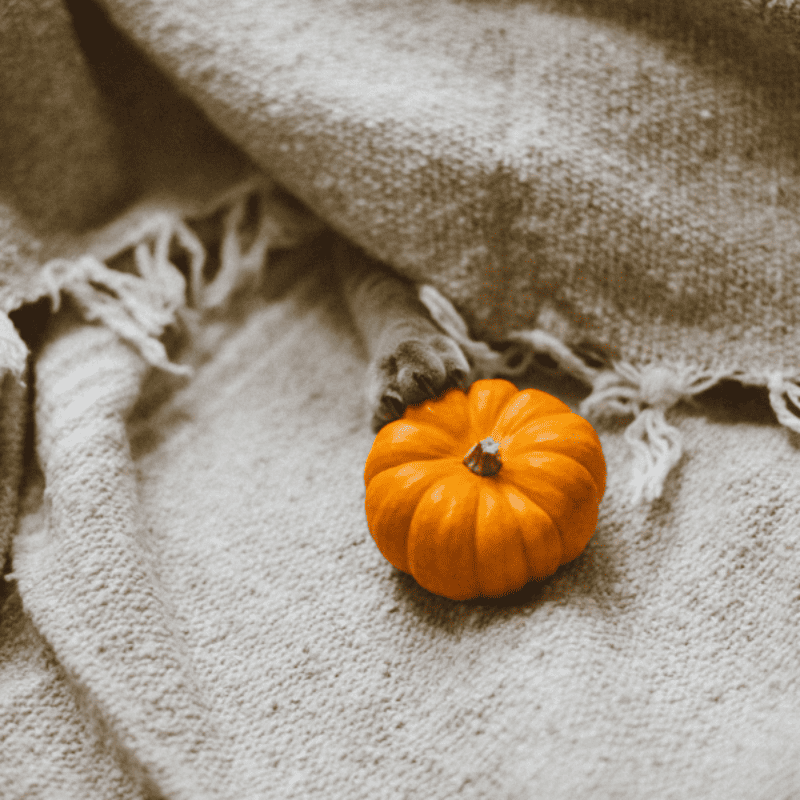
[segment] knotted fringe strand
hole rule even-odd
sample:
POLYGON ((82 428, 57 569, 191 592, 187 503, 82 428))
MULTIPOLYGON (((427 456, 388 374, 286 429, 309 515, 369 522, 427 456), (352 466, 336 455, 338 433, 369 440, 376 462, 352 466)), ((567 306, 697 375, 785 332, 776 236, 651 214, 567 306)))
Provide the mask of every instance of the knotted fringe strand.
POLYGON ((597 376, 591 394, 581 403, 580 412, 586 416, 625 415, 633 413, 634 419, 626 429, 624 436, 634 455, 630 502, 653 501, 661 496, 667 476, 680 460, 683 452, 683 442, 679 431, 666 421, 666 411, 677 403, 705 391, 727 376, 722 372, 708 372, 686 365, 649 365, 639 368, 625 362, 618 362, 597 376))
POLYGON ((641 411, 626 429, 624 436, 634 455, 632 473, 630 502, 635 505, 643 500, 651 501, 661 497, 667 476, 680 460, 683 453, 683 442, 680 432, 666 421, 664 408, 648 408, 641 411))
MULTIPOLYGON (((53 312, 59 310, 62 293, 67 293, 76 301, 86 321, 100 321, 122 339, 135 347, 146 361, 152 365, 177 374, 188 374, 188 368, 171 362, 159 337, 167 325, 174 321, 175 306, 167 286, 143 277, 125 274, 111 269, 93 256, 83 256, 74 261, 55 260, 46 265, 47 279, 52 282, 51 296, 53 312)), ((165 272, 171 263, 153 260, 165 272)))
POLYGON ((104 248, 102 255, 85 254, 74 259, 54 259, 44 266, 42 276, 45 292, 51 299, 54 311, 58 310, 64 292, 76 302, 86 321, 99 321, 138 350, 149 364, 179 375, 190 374, 190 368, 171 362, 159 337, 191 299, 194 306, 200 309, 220 308, 237 289, 263 269, 269 247, 287 247, 296 244, 318 225, 311 221, 299 225, 296 218, 289 220, 272 195, 270 183, 260 176, 254 176, 233 187, 203 208, 191 209, 191 213, 161 208, 138 210, 128 220, 117 221, 114 226, 120 230, 104 248), (207 258, 206 247, 187 222, 187 218, 201 219, 209 217, 226 208, 220 243, 220 266, 212 280, 206 280, 203 273, 207 258), (259 199, 259 213, 251 243, 244 248, 242 229, 248 206, 255 196, 259 199), (137 274, 125 273, 108 266, 108 261, 131 250, 137 274), (181 252, 188 262, 188 282, 174 261, 174 250, 181 252))
POLYGON ((800 434, 800 386, 797 379, 789 379, 778 373, 775 373, 769 376, 768 383, 769 400, 779 422, 786 427, 800 434))

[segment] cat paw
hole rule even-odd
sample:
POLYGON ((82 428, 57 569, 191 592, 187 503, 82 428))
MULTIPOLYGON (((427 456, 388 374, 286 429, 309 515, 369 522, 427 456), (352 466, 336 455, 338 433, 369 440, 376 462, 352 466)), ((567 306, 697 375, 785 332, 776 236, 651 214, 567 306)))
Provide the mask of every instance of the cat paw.
POLYGON ((401 417, 407 406, 421 403, 432 398, 439 397, 451 388, 467 389, 470 365, 458 344, 447 335, 436 333, 416 338, 405 339, 399 342, 389 354, 375 359, 370 369, 368 394, 372 411, 372 429, 376 432, 386 424, 401 417))

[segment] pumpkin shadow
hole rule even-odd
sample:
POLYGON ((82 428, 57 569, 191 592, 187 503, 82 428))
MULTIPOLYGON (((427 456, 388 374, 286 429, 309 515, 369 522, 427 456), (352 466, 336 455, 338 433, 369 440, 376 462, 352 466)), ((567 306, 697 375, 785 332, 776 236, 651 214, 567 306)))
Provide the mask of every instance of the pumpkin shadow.
POLYGON ((560 567, 554 574, 543 580, 533 579, 517 591, 498 597, 480 597, 463 601, 452 600, 432 593, 420 586, 412 576, 393 568, 391 577, 394 582, 394 598, 397 605, 422 624, 452 635, 458 635, 466 629, 479 630, 522 615, 531 615, 545 605, 585 605, 587 601, 593 606, 606 606, 606 614, 616 605, 609 595, 608 586, 615 583, 618 579, 603 547, 595 549, 590 545, 577 559, 560 567))
POLYGON ((491 614, 498 611, 507 612, 522 611, 537 604, 546 591, 547 581, 539 581, 533 580, 518 590, 500 597, 480 597, 468 600, 458 601, 434 594, 421 586, 412 576, 393 568, 392 577, 395 583, 395 599, 402 603, 416 616, 435 626, 452 629, 457 619, 474 617, 476 611, 491 614))
MULTIPOLYGON (((413 577, 393 568, 391 577, 395 585, 394 596, 396 604, 421 625, 448 634, 457 636, 467 628, 474 628, 476 623, 475 615, 482 617, 501 615, 507 617, 518 612, 523 605, 536 603, 536 586, 532 586, 532 593, 527 586, 515 593, 521 597, 516 604, 511 601, 511 595, 498 599, 478 598, 466 601, 456 601, 435 594, 423 588, 413 577)), ((488 623, 488 619, 481 623, 481 627, 488 623)))

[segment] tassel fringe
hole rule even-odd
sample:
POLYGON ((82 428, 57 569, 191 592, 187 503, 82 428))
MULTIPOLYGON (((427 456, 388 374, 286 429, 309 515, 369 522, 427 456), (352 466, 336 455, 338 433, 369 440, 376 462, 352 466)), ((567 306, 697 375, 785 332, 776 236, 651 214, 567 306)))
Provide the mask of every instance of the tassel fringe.
POLYGON ((98 235, 100 256, 85 254, 75 259, 55 259, 45 264, 42 273, 45 294, 50 297, 54 311, 58 310, 64 293, 74 300, 86 321, 99 321, 135 348, 150 365, 181 375, 191 374, 190 368, 171 362, 160 339, 165 328, 176 321, 176 315, 189 304, 201 310, 223 307, 233 293, 258 275, 264 266, 269 248, 293 246, 321 226, 315 219, 300 220, 294 212, 288 213, 273 195, 271 185, 261 176, 253 176, 237 185, 206 206, 185 211, 160 208, 140 208, 98 235), (200 220, 211 217, 225 209, 219 250, 220 264, 215 276, 209 281, 204 275, 207 257, 205 245, 187 222, 188 217, 200 220), (110 268, 108 262, 128 251, 132 252, 136 275, 110 268), (243 246, 245 222, 249 205, 258 200, 258 214, 248 247, 243 246), (175 263, 175 252, 180 253, 188 265, 186 277, 175 263))
POLYGON ((618 362, 609 370, 604 370, 597 375, 591 394, 580 404, 580 413, 588 417, 601 417, 611 415, 633 415, 634 419, 626 429, 624 436, 634 455, 630 499, 633 504, 654 500, 661 497, 666 479, 683 455, 682 438, 679 431, 666 420, 666 411, 679 402, 705 391, 727 376, 723 372, 709 373, 684 365, 668 367, 657 365, 649 365, 640 369, 625 362, 618 362))
POLYGON ((631 503, 635 505, 643 501, 651 501, 661 497, 667 476, 680 460, 683 453, 682 437, 677 429, 666 422, 664 410, 660 408, 648 408, 641 411, 626 429, 624 436, 634 455, 633 475, 631 483, 631 503))
POLYGON ((46 265, 46 278, 52 285, 50 295, 54 312, 59 310, 62 292, 69 294, 78 305, 86 321, 99 321, 137 349, 145 360, 152 365, 177 374, 188 374, 188 368, 172 363, 158 337, 173 320, 175 308, 171 308, 171 299, 164 286, 144 278, 115 271, 91 256, 85 256, 75 261, 54 260, 46 265))

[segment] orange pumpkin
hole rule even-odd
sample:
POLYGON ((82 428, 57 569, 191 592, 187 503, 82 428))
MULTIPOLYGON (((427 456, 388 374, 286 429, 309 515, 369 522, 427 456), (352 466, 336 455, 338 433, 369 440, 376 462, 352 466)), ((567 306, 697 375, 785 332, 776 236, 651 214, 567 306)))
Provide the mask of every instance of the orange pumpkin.
POLYGON ((456 600, 482 596, 499 596, 518 590, 531 579, 544 579, 561 565, 578 557, 596 529, 599 505, 605 490, 606 466, 599 439, 593 427, 558 399, 533 388, 522 391, 506 380, 479 380, 466 393, 454 388, 438 399, 408 407, 401 419, 389 423, 377 434, 365 466, 367 524, 380 551, 391 564, 414 577, 420 585, 434 593, 456 600))

